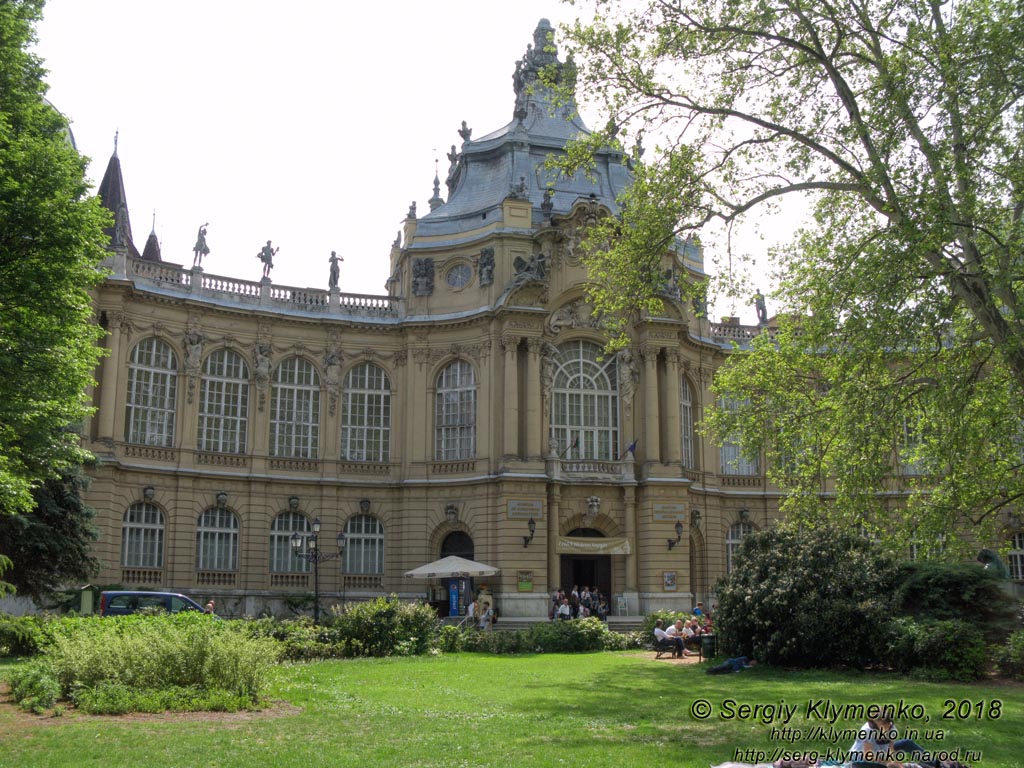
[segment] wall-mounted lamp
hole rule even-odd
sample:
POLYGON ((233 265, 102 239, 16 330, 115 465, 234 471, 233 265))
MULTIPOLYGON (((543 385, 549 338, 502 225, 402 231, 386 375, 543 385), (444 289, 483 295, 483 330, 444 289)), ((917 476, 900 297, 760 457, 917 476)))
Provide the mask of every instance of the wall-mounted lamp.
POLYGON ((453 503, 448 503, 445 510, 446 519, 449 524, 455 524, 458 520, 458 507, 453 503))
POLYGON ((297 512, 299 507, 300 500, 298 496, 293 495, 289 497, 288 502, 289 510, 292 512, 297 512))
POLYGON ((228 496, 226 492, 222 491, 216 494, 216 503, 218 508, 222 509, 226 507, 228 496))
POLYGON ((533 539, 535 535, 536 528, 536 524, 535 520, 532 515, 528 523, 529 536, 523 536, 523 545, 525 549, 533 539))
POLYGON ((694 509, 692 513, 691 522, 692 527, 696 528, 700 528, 701 516, 701 511, 698 509, 694 509))
POLYGON ((744 523, 748 522, 750 515, 749 509, 744 507, 740 509, 738 513, 740 521, 744 523))
POLYGON ((676 539, 667 539, 668 549, 671 551, 676 545, 680 543, 682 536, 683 530, 683 526, 681 521, 677 521, 675 525, 676 539))
POLYGON ((155 496, 155 490, 154 486, 150 485, 143 488, 143 496, 146 501, 152 501, 155 496))
POLYGON ((371 504, 370 500, 366 498, 360 500, 359 505, 360 509, 363 514, 367 514, 369 512, 371 504))

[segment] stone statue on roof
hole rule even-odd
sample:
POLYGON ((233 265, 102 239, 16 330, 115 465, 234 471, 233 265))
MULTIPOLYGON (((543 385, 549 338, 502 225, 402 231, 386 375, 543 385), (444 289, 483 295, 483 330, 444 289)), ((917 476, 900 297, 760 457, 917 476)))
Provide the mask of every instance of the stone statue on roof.
POLYGON ((339 288, 340 270, 339 262, 344 260, 343 257, 337 256, 336 252, 332 250, 329 262, 330 262, 329 285, 330 290, 339 288))
POLYGON ((279 250, 279 248, 272 248, 272 240, 268 240, 265 245, 257 255, 263 263, 263 278, 269 278, 270 272, 274 265, 273 258, 279 250))
POLYGON ((206 237, 208 223, 204 223, 198 230, 197 239, 193 249, 194 255, 193 267, 201 266, 202 258, 209 254, 210 250, 207 244, 206 237))
POLYGON ((471 130, 467 125, 467 123, 464 119, 461 124, 461 128, 459 129, 458 133, 464 142, 469 142, 472 132, 472 128, 471 130))

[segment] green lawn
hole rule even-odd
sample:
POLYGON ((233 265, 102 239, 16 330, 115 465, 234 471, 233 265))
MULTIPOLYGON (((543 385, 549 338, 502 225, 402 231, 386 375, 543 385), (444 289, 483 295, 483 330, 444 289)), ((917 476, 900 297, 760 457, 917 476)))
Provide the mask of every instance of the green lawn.
MULTIPOLYGON (((850 738, 809 737, 809 728, 828 725, 823 704, 839 707, 876 702, 917 706, 927 721, 898 723, 921 731, 919 740, 935 747, 970 749, 982 753, 971 764, 988 768, 1024 766, 1024 686, 990 683, 973 685, 920 683, 893 676, 776 671, 760 667, 728 676, 706 676, 701 667, 654 661, 650 653, 602 654, 507 657, 461 654, 440 657, 341 661, 279 667, 270 695, 300 709, 286 716, 237 719, 168 716, 134 721, 113 717, 28 717, 6 704, 0 707, 0 767, 29 768, 37 766, 172 767, 294 766, 298 768, 396 766, 616 766, 706 766, 737 758, 734 750, 790 748, 825 750, 850 747, 850 738), (801 729, 800 739, 793 744, 774 738, 765 711, 756 719, 740 719, 740 705, 796 705, 797 713, 785 727, 801 729), (710 702, 713 712, 708 720, 695 720, 690 711, 698 700, 710 702), (945 701, 969 702, 958 716, 945 701), (809 701, 823 703, 806 718, 809 701), (976 702, 983 702, 982 718, 976 718, 976 702)), ((836 729, 858 728, 860 721, 839 719, 836 729)))

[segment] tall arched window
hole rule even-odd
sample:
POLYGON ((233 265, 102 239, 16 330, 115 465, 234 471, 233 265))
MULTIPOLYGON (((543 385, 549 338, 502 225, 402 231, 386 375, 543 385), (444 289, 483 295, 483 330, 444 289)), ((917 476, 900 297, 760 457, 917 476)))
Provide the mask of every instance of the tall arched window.
POLYGON ((552 361, 554 372, 552 383, 550 425, 550 441, 561 456, 577 459, 614 460, 618 457, 618 400, 615 356, 604 353, 600 345, 580 340, 566 343, 560 346, 552 361))
POLYGON ((139 342, 132 351, 129 364, 126 406, 125 438, 127 442, 151 446, 173 447, 176 400, 177 364, 173 351, 168 344, 156 338, 148 338, 139 342))
POLYGON ((470 535, 462 531, 453 531, 446 536, 441 545, 440 556, 442 558, 453 556, 461 557, 468 560, 475 560, 475 550, 474 541, 470 535))
POLYGON ((470 364, 462 360, 455 360, 443 369, 437 379, 435 407, 435 459, 440 460, 455 460, 473 458, 476 453, 476 387, 474 370, 470 364))
POLYGON ((164 517, 159 508, 148 502, 131 504, 123 518, 121 553, 121 566, 127 568, 145 568, 158 569, 163 567, 164 535, 164 517))
POLYGON ((298 558, 291 544, 291 537, 294 532, 305 538, 312 536, 312 527, 306 517, 299 513, 290 511, 279 514, 273 521, 270 534, 270 569, 272 573, 305 573, 310 571, 310 563, 308 558, 298 558))
POLYGON ((311 363, 299 357, 294 357, 282 362, 276 369, 271 394, 270 439, 271 456, 287 458, 315 459, 318 455, 320 396, 320 383, 318 374, 311 363))
POLYGON ((244 453, 246 449, 249 394, 249 372, 244 360, 240 355, 228 349, 221 349, 208 356, 203 367, 203 376, 200 393, 198 432, 198 448, 202 451, 233 453, 244 453))
POLYGON ((1011 578, 1018 581, 1024 581, 1024 532, 1018 532, 1012 537, 1010 550, 1008 553, 1008 565, 1011 578))
POLYGON ((199 518, 196 537, 196 555, 197 571, 237 571, 239 534, 239 525, 237 517, 229 510, 221 508, 212 508, 205 511, 199 518))
POLYGON ((680 396, 681 438, 681 458, 683 467, 689 469, 697 468, 696 456, 694 442, 693 396, 691 387, 688 380, 684 377, 681 381, 680 396))
POLYGON ((732 525, 729 529, 726 541, 726 573, 731 572, 734 562, 735 554, 745 537, 753 533, 754 529, 752 524, 744 522, 740 522, 732 525))
MULTIPOLYGON (((749 458, 743 454, 739 444, 727 439, 722 442, 720 449, 720 456, 721 474, 726 475, 758 475, 760 471, 757 457, 749 458)), ((739 406, 736 400, 729 398, 722 398, 719 402, 719 407, 730 410, 736 410, 739 406)))
POLYGON ((384 370, 370 362, 354 366, 346 375, 342 399, 341 420, 341 458, 354 461, 388 462, 390 452, 391 400, 390 381, 384 370))
POLYGON ((378 519, 370 515, 358 515, 349 519, 345 526, 346 545, 344 552, 344 574, 382 574, 384 570, 384 528, 378 519))

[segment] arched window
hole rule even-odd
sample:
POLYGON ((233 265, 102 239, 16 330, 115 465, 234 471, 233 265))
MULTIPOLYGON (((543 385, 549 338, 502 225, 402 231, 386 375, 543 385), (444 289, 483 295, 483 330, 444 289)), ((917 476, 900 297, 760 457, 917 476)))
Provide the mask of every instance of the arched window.
POLYGON ((239 528, 238 519, 231 511, 221 508, 212 508, 205 511, 199 518, 196 537, 196 555, 197 571, 237 571, 238 556, 239 528))
POLYGON ((1024 581, 1024 532, 1019 532, 1012 536, 1010 550, 1008 553, 1008 565, 1011 578, 1018 581, 1024 581))
POLYGON ((345 377, 341 413, 341 458, 354 461, 388 462, 390 453, 391 401, 390 381, 384 370, 370 362, 354 366, 345 377))
POLYGON ((173 351, 168 344, 155 337, 141 340, 133 349, 129 363, 126 408, 125 438, 127 442, 151 446, 173 447, 176 400, 177 364, 173 351))
POLYGON ((455 460, 473 458, 476 453, 476 386, 474 370, 468 362, 455 360, 441 371, 436 384, 435 417, 435 459, 440 460, 455 460))
POLYGON ((301 358, 294 357, 282 362, 276 370, 271 393, 270 444, 271 455, 286 458, 316 459, 318 455, 320 396, 320 383, 318 374, 311 363, 301 358))
MULTIPOLYGON (((748 458, 743 454, 739 445, 731 440, 725 439, 720 446, 720 454, 721 474, 726 475, 758 475, 760 471, 758 457, 748 458)), ((739 406, 738 402, 730 398, 724 398, 719 401, 719 407, 730 410, 736 410, 739 406)))
POLYGON ((198 449, 202 451, 230 453, 244 453, 246 449, 249 394, 249 371, 242 356, 228 349, 221 349, 209 355, 204 364, 200 394, 198 432, 198 449))
POLYGON ((296 533, 305 538, 312 535, 312 527, 306 517, 299 513, 290 511, 279 514, 272 523, 270 537, 270 569, 272 573, 305 573, 310 571, 310 564, 309 559, 297 557, 291 545, 291 535, 296 533))
POLYGON ((469 560, 475 560, 475 548, 473 538, 466 533, 461 531, 453 531, 446 536, 441 546, 440 557, 456 556, 469 560))
POLYGON ((127 568, 147 568, 158 569, 163 567, 164 533, 164 517, 159 508, 150 503, 144 502, 130 505, 123 518, 121 553, 121 566, 127 568))
POLYGON ((726 571, 728 574, 732 570, 735 554, 745 537, 753 533, 754 529, 752 524, 744 522, 740 522, 732 525, 729 529, 726 541, 726 571))
POLYGON ((560 345, 551 363, 554 367, 551 398, 550 429, 550 441, 561 456, 576 459, 613 460, 618 458, 618 400, 615 356, 604 353, 601 347, 591 342, 579 340, 560 345))
POLYGON ((345 527, 346 544, 344 554, 344 574, 382 574, 384 570, 384 529, 379 520, 369 515, 357 515, 348 520, 345 527))
POLYGON ((681 458, 683 467, 689 469, 697 468, 696 454, 694 448, 694 439, 693 398, 692 390, 688 380, 684 377, 681 381, 680 396, 681 438, 681 458))

